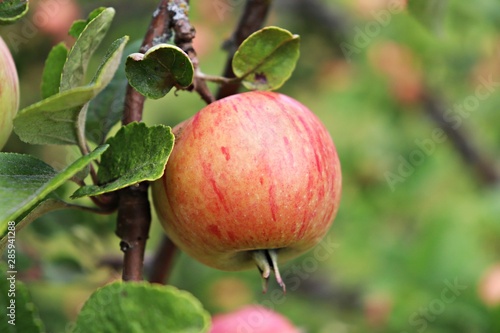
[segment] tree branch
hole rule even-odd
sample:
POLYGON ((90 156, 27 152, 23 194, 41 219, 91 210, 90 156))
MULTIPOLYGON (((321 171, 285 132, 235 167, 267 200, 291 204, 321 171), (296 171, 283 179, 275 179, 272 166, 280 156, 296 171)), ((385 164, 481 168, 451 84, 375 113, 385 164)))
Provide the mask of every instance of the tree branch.
POLYGON ((174 243, 165 235, 164 235, 158 248, 154 256, 151 267, 151 271, 149 280, 151 283, 155 283, 164 284, 166 281, 168 276, 170 275, 173 261, 177 249, 174 243))
POLYGON ((150 204, 148 198, 148 183, 144 182, 120 191, 120 203, 118 211, 117 235, 121 238, 120 247, 124 254, 124 263, 122 277, 123 281, 138 281, 142 280, 142 274, 145 248, 149 232, 151 220, 150 204))
POLYGON ((430 93, 428 92, 423 94, 422 100, 425 110, 440 128, 444 131, 464 160, 475 172, 480 181, 486 185, 491 185, 500 182, 500 174, 492 161, 488 159, 475 147, 474 147, 470 138, 466 136, 465 132, 453 126, 450 122, 445 119, 445 113, 446 109, 441 101, 430 93))
MULTIPOLYGON (((148 198, 148 182, 144 182, 137 185, 132 186, 119 191, 119 202, 116 234, 121 238, 120 247, 124 254, 124 263, 122 277, 123 281, 137 281, 142 280, 144 254, 150 226, 151 220, 150 204, 148 198)), ((140 49, 140 53, 145 53, 150 47, 158 43, 166 42, 169 37, 169 30, 170 18, 167 10, 168 4, 168 0, 161 0, 153 15, 151 22, 140 49)), ((128 84, 125 98, 124 109, 124 113, 121 124, 126 125, 134 121, 141 121, 145 98, 128 84)))
MULTIPOLYGON (((228 52, 228 56, 223 74, 222 76, 229 78, 234 78, 235 75, 232 69, 232 59, 236 50, 243 41, 251 34, 261 28, 262 28, 268 14, 272 0, 247 0, 246 4, 237 26, 230 39, 225 42, 224 45, 228 52)), ((219 89, 216 98, 220 99, 237 93, 240 86, 240 82, 235 82, 223 85, 219 89)))
POLYGON ((294 25, 299 25, 310 33, 323 38, 325 43, 325 47, 333 49, 340 55, 344 54, 341 47, 342 42, 346 41, 353 38, 351 35, 354 29, 352 18, 338 3, 337 6, 331 6, 324 1, 320 0, 310 0, 306 1, 300 0, 276 0, 276 10, 280 12, 287 12, 292 14, 294 25))
MULTIPOLYGON (((196 52, 193 46, 193 39, 195 38, 196 32, 189 20, 188 14, 189 6, 189 1, 185 0, 171 0, 169 3, 169 11, 171 18, 171 26, 175 34, 174 43, 188 55, 193 65, 195 73, 199 71, 199 63, 196 52)), ((198 93, 207 104, 211 103, 216 100, 204 80, 196 75, 195 74, 193 85, 194 90, 198 93)))
MULTIPOLYGON (((147 32, 140 47, 139 52, 144 54, 151 47, 159 43, 165 42, 171 37, 170 28, 170 17, 167 9, 169 0, 162 0, 158 6, 154 13, 147 32)), ((125 125, 135 121, 142 121, 142 114, 145 98, 129 85, 128 84, 125 98, 124 109, 124 114, 122 120, 122 124, 125 125)))

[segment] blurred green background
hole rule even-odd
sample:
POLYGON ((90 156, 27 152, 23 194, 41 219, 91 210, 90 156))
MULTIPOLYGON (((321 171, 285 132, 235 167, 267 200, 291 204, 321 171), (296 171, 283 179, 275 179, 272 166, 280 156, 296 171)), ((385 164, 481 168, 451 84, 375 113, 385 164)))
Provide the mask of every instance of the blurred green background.
MULTIPOLYGON (((327 238, 329 253, 310 252, 281 268, 290 291, 284 296, 275 283, 263 296, 257 271, 226 273, 203 266, 182 254, 178 256, 169 283, 193 293, 211 313, 231 311, 245 304, 258 303, 276 309, 305 331, 313 333, 348 332, 500 332, 500 171, 497 153, 500 148, 500 5, 497 0, 463 1, 430 1, 431 7, 407 9, 404 0, 283 1, 274 2, 267 24, 280 26, 301 35, 301 57, 292 78, 279 90, 306 104, 326 125, 335 141, 343 168, 343 195, 340 210, 327 238)), ((27 284, 48 332, 64 332, 90 294, 97 288, 121 276, 108 264, 121 258, 117 238, 114 234, 116 216, 99 216, 73 211, 61 211, 44 216, 20 233, 17 240, 18 278, 27 284)), ((38 101, 43 63, 52 45, 62 40, 72 43, 65 33, 73 19, 84 17, 97 6, 113 6, 117 12, 113 25, 92 66, 96 68, 102 55, 111 41, 127 33, 133 41, 143 37, 157 1, 100 1, 32 0, 30 15, 11 27, 0 27, 0 33, 13 51, 21 81, 22 107, 38 101)), ((195 43, 203 73, 220 74, 227 59, 221 45, 230 35, 244 6, 244 0, 191 1, 191 19, 197 31, 195 43)), ((197 94, 182 91, 155 101, 147 101, 144 121, 149 124, 162 123, 172 126, 192 115, 204 105, 197 94)), ((60 170, 79 155, 73 148, 56 146, 42 147, 25 145, 13 134, 4 150, 33 154, 60 170)), ((151 258, 163 235, 155 216, 146 255, 151 258)), ((69 185, 59 190, 61 196, 70 195, 76 187, 69 185)))

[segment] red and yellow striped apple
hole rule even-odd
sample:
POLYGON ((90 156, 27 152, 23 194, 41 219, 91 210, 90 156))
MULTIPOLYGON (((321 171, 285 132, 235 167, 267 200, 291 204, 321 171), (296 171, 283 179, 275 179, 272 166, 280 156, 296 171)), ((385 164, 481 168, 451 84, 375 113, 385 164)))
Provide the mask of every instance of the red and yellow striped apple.
POLYGON ((277 282, 285 289, 278 268, 278 263, 297 256, 314 247, 326 233, 338 209, 341 191, 341 175, 340 164, 334 144, 326 128, 310 110, 295 100, 282 94, 270 92, 246 92, 219 100, 205 107, 192 117, 174 128, 176 142, 163 176, 152 184, 153 199, 157 213, 167 234, 180 249, 206 265, 226 271, 246 269, 256 264, 263 276, 265 287, 271 271, 275 273, 277 282))
POLYGON ((13 125, 13 120, 19 108, 19 85, 17 72, 15 64, 11 54, 7 46, 0 36, 0 149, 2 149, 9 137, 11 133, 13 125))

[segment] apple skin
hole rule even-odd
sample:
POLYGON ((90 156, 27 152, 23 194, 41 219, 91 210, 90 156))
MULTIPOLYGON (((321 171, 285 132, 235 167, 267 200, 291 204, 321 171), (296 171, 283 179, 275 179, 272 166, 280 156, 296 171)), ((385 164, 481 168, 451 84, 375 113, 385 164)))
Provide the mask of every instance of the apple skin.
POLYGON ((15 64, 11 54, 7 46, 0 36, 0 149, 2 149, 10 136, 13 126, 13 120, 19 108, 19 84, 17 72, 15 64))
POLYGON ((265 308, 261 306, 251 305, 231 313, 215 315, 212 319, 212 325, 210 333, 223 333, 234 332, 257 333, 298 333, 302 332, 298 328, 294 327, 288 319, 280 314, 265 308))
POLYGON ((256 250, 275 249, 281 262, 297 256, 314 247, 323 237, 328 230, 338 209, 341 191, 341 169, 335 146, 327 130, 318 118, 308 109, 297 101, 282 94, 270 92, 246 92, 222 99, 205 107, 192 117, 175 127, 176 141, 163 176, 152 184, 153 199, 157 214, 167 234, 179 248, 202 263, 221 270, 233 271, 256 267, 252 254, 256 250))

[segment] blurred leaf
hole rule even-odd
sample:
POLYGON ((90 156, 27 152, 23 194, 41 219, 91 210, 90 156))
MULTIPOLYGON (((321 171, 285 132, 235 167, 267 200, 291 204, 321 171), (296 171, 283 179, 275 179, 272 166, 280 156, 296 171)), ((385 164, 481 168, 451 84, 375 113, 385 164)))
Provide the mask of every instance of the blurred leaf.
POLYGON ((8 273, 16 270, 16 265, 10 266, 11 262, 7 262, 9 266, 0 263, 0 293, 3 297, 0 297, 0 315, 2 319, 0 322, 0 332, 5 333, 38 333, 45 332, 37 311, 31 300, 27 287, 16 277, 15 273, 8 273), (14 307, 13 311, 8 307, 14 307), (15 282, 15 286, 11 285, 15 282))
POLYGON ((104 7, 100 7, 95 9, 88 15, 87 20, 78 20, 74 21, 68 32, 69 35, 75 38, 79 38, 79 37, 89 23, 102 13, 106 8, 104 7))
POLYGON ((0 25, 9 24, 14 22, 23 17, 27 12, 29 8, 29 4, 28 0, 5 0, 0 2, 0 25))
POLYGON ((81 124, 78 119, 83 108, 83 106, 102 91, 112 79, 117 68, 118 68, 124 47, 128 40, 127 35, 117 40, 111 45, 100 66, 90 84, 61 92, 28 107, 20 111, 14 120, 14 130, 21 140, 33 144, 76 144, 78 141, 78 134, 77 130, 81 124))
MULTIPOLYGON (((19 217, 20 221, 16 224, 15 228, 15 232, 17 232, 38 218, 49 212, 61 209, 74 207, 73 206, 63 201, 56 199, 50 197, 54 194, 51 193, 35 206, 32 206, 29 210, 25 212, 19 217)), ((4 238, 0 238, 0 252, 4 250, 8 241, 7 237, 2 237, 4 238)), ((5 232, 0 235, 4 236, 5 232)))
POLYGON ((86 128, 86 137, 90 140, 98 144, 103 144, 108 133, 115 124, 122 118, 123 113, 126 90, 128 82, 125 73, 125 63, 127 55, 139 49, 143 40, 138 40, 130 44, 125 47, 120 64, 112 80, 102 92, 90 101, 87 113, 86 128))
POLYGON ((157 99, 166 95, 174 86, 182 88, 188 87, 192 83, 194 70, 188 55, 177 46, 168 44, 159 44, 149 49, 145 54, 137 53, 131 54, 127 59, 125 68, 127 77, 131 86, 135 88, 140 93, 148 98, 157 99))
POLYGON ((301 38, 297 35, 293 35, 287 30, 275 27, 266 27, 252 34, 240 45, 233 58, 232 63, 233 71, 237 77, 243 79, 243 84, 247 89, 256 90, 275 90, 282 86, 285 81, 290 77, 296 65, 300 52, 299 47, 301 38))
POLYGON ((71 255, 67 253, 60 253, 51 258, 44 265, 44 274, 45 278, 55 283, 59 282, 66 283, 77 278, 81 278, 85 271, 79 258, 71 255))
POLYGON ((81 157, 63 170, 58 173, 50 166, 32 156, 12 153, 0 153, 0 234, 4 235, 8 221, 14 221, 34 205, 60 186, 92 161, 98 158, 108 147, 107 145, 99 147, 89 154, 81 157))
POLYGON ((74 333, 94 332, 99 333, 119 333, 123 332, 134 333, 146 332, 151 333, 199 333, 208 332, 210 324, 210 316, 203 308, 201 303, 188 292, 179 290, 175 287, 152 284, 145 282, 115 282, 97 290, 90 297, 84 305, 77 319, 74 333))
POLYGON ((409 0, 407 5, 410 13, 427 28, 431 31, 437 34, 441 34, 443 25, 447 10, 448 4, 448 0, 409 0))
POLYGON ((163 175, 164 169, 174 144, 174 138, 170 127, 162 125, 148 127, 143 123, 138 123, 134 122, 122 127, 115 136, 106 141, 110 145, 110 149, 103 155, 98 172, 98 179, 101 186, 93 185, 85 186, 77 190, 72 196, 74 198, 85 196, 92 196, 117 190, 144 181, 152 181, 158 179, 163 175))
POLYGON ((113 19, 115 12, 114 8, 100 8, 95 10, 89 15, 89 19, 93 17, 79 35, 77 40, 69 52, 67 60, 62 70, 60 92, 84 85, 85 75, 91 57, 105 36, 113 19))
POLYGON ((86 20, 78 20, 74 21, 67 34, 75 38, 78 38, 88 24, 89 20, 88 19, 86 20))
POLYGON ((63 42, 62 42, 53 47, 46 60, 42 78, 41 88, 42 92, 42 99, 45 99, 49 97, 58 93, 60 85, 61 78, 61 74, 68 54, 68 50, 63 42))

